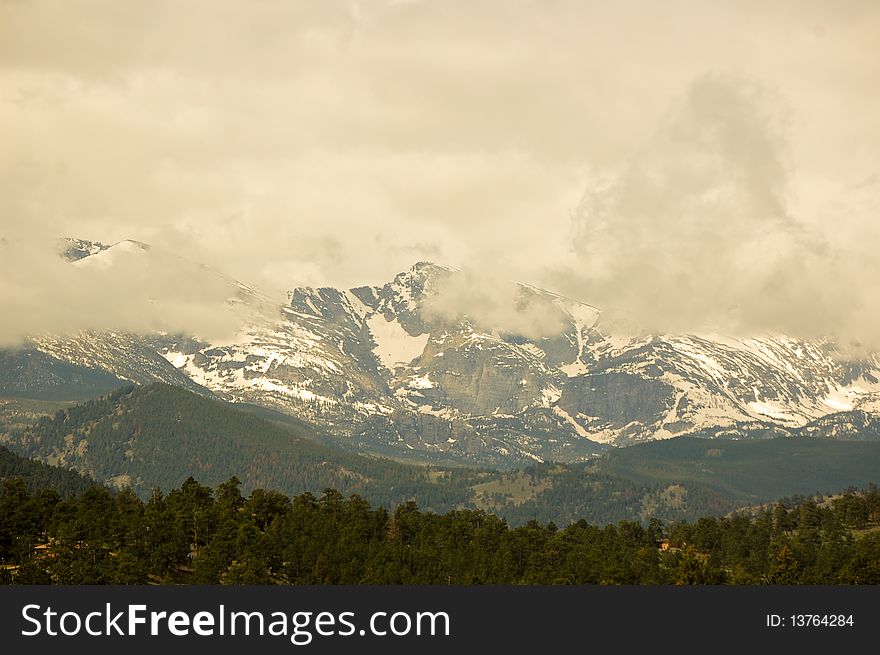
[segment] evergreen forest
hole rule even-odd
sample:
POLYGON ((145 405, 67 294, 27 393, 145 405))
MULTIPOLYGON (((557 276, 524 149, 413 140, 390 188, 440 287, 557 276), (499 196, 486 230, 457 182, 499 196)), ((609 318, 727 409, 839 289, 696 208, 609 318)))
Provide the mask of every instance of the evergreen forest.
POLYGON ((639 585, 880 584, 880 492, 875 486, 826 498, 800 497, 722 517, 703 517, 694 522, 624 521, 599 527, 580 520, 563 527, 532 520, 514 529, 503 519, 479 509, 452 510, 442 514, 421 510, 411 501, 389 510, 373 507, 356 493, 347 497, 331 488, 316 496, 308 491, 291 498, 280 492, 254 488, 246 497, 236 476, 211 489, 192 478, 165 494, 156 489, 145 502, 129 489, 116 493, 97 485, 65 498, 52 488, 32 492, 21 477, 8 477, 0 490, 0 582, 7 584, 315 584, 506 585, 585 584, 639 585))

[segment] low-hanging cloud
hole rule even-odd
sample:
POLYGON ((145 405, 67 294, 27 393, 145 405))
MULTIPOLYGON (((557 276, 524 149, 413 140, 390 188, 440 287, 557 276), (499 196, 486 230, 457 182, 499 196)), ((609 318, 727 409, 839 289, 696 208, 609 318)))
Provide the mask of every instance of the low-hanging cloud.
POLYGON ((785 117, 776 100, 756 84, 740 77, 712 75, 697 79, 651 138, 609 183, 589 189, 574 216, 575 275, 577 286, 612 318, 621 318, 648 331, 699 331, 714 329, 745 333, 781 331, 803 336, 837 336, 847 340, 865 341, 880 336, 876 325, 880 312, 875 285, 865 283, 880 271, 856 239, 836 244, 824 232, 791 215, 789 182, 793 172, 787 159, 785 117))
MULTIPOLYGON (((524 280, 635 318, 648 328, 695 330, 712 320, 725 330, 782 329, 798 334, 832 333, 866 341, 878 323, 875 293, 878 185, 866 184, 880 169, 880 4, 861 0, 744 2, 619 2, 475 0, 467 3, 341 0, 243 3, 235 0, 53 3, 38 1, 0 3, 0 236, 66 235, 109 242, 136 238, 211 266, 279 298, 294 285, 346 287, 385 283, 420 259, 480 270, 473 278, 524 280), (742 78, 702 77, 707 71, 736 71, 773 89, 791 110, 780 117, 773 98, 742 78), (694 78, 699 80, 671 113, 666 110, 694 78), (611 179, 607 185, 592 184, 581 208, 577 205, 590 179, 611 179)), ((20 304, 0 306, 7 332, 45 311, 28 296, 61 303, 54 290, 76 299, 46 327, 87 325, 116 310, 104 306, 92 317, 87 300, 46 256, 12 255, 0 262, 2 294, 20 304)), ((157 323, 148 303, 118 313, 109 324, 157 323)), ((157 292, 147 281, 133 281, 146 298, 157 292)), ((467 288, 461 302, 484 311, 467 288)), ((487 282, 488 304, 500 297, 487 282)), ((132 300, 119 292, 115 308, 132 300)), ((193 311, 181 301, 178 316, 193 311)))
POLYGON ((4 238, 0 245, 0 347, 16 347, 28 337, 67 335, 84 330, 107 330, 137 333, 183 333, 215 338, 231 335, 239 326, 243 317, 237 304, 229 300, 236 297, 237 288, 235 284, 211 271, 173 255, 131 243, 118 244, 110 251, 76 263, 68 262, 59 255, 57 240, 4 238))
POLYGON ((455 321, 466 319, 481 329, 534 339, 559 334, 565 326, 565 317, 548 296, 536 293, 482 267, 456 272, 436 280, 431 292, 422 303, 421 310, 422 316, 429 321, 455 321))

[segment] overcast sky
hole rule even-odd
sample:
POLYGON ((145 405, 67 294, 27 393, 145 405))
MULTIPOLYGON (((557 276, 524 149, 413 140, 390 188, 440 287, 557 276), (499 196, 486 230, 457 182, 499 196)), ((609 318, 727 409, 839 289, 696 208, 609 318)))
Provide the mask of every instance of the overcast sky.
MULTIPOLYGON (((799 334, 829 333, 869 341, 880 333, 880 266, 874 261, 880 244, 880 2, 847 0, 735 1, 398 0, 149 0, 0 0, 0 236, 20 245, 58 234, 111 242, 129 237, 161 246, 274 293, 299 284, 348 286, 380 282, 424 259, 542 285, 626 316, 651 329, 785 330, 799 334)), ((51 292, 38 257, 28 255, 0 263, 0 308, 8 315, 17 296, 51 292)))

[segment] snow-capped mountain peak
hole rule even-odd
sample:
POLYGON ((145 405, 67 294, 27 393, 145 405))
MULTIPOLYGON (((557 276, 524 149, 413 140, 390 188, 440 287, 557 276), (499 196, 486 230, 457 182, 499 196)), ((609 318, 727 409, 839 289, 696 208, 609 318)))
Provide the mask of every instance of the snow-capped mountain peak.
MULTIPOLYGON (((186 380, 228 400, 265 406, 321 424, 332 435, 360 449, 422 459, 501 465, 539 460, 573 461, 587 457, 604 447, 711 430, 733 434, 756 427, 795 431, 832 416, 880 410, 880 372, 877 357, 858 362, 842 362, 832 342, 771 335, 737 338, 716 334, 627 336, 604 324, 598 308, 524 283, 511 283, 493 295, 471 296, 495 305, 488 312, 478 303, 450 312, 448 293, 481 283, 456 269, 421 261, 382 285, 350 288, 291 288, 285 305, 273 305, 248 286, 225 278, 249 317, 235 336, 222 340, 186 335, 124 336, 139 346, 120 347, 118 335, 94 334, 87 338, 35 341, 35 347, 55 358, 119 373, 138 369, 130 352, 153 353, 165 363, 148 375, 186 380)), ((150 252, 143 243, 123 242, 109 246, 71 241, 74 265, 110 271, 116 259, 139 257, 150 252)))

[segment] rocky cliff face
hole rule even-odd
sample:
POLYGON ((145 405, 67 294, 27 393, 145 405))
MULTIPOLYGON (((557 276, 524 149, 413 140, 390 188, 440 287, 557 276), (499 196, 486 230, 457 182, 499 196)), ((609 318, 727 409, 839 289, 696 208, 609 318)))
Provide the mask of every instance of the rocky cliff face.
MULTIPOLYGON (((384 285, 348 289, 292 288, 285 305, 273 306, 244 285, 230 281, 230 296, 248 308, 248 319, 238 334, 227 341, 206 340, 195 335, 84 335, 76 338, 35 340, 31 345, 46 355, 139 382, 151 379, 201 387, 227 400, 260 404, 319 424, 352 448, 420 460, 516 466, 534 460, 577 461, 608 447, 710 430, 734 435, 774 427, 784 431, 798 429, 824 418, 859 410, 870 418, 880 409, 880 374, 876 357, 857 362, 841 361, 831 342, 798 340, 780 334, 740 340, 722 335, 627 335, 605 326, 597 309, 531 286, 511 283, 512 310, 541 315, 544 331, 527 335, 460 312, 437 312, 434 299, 463 273, 430 263, 420 263, 384 285)), ((74 250, 85 259, 113 251, 79 242, 74 250)))

